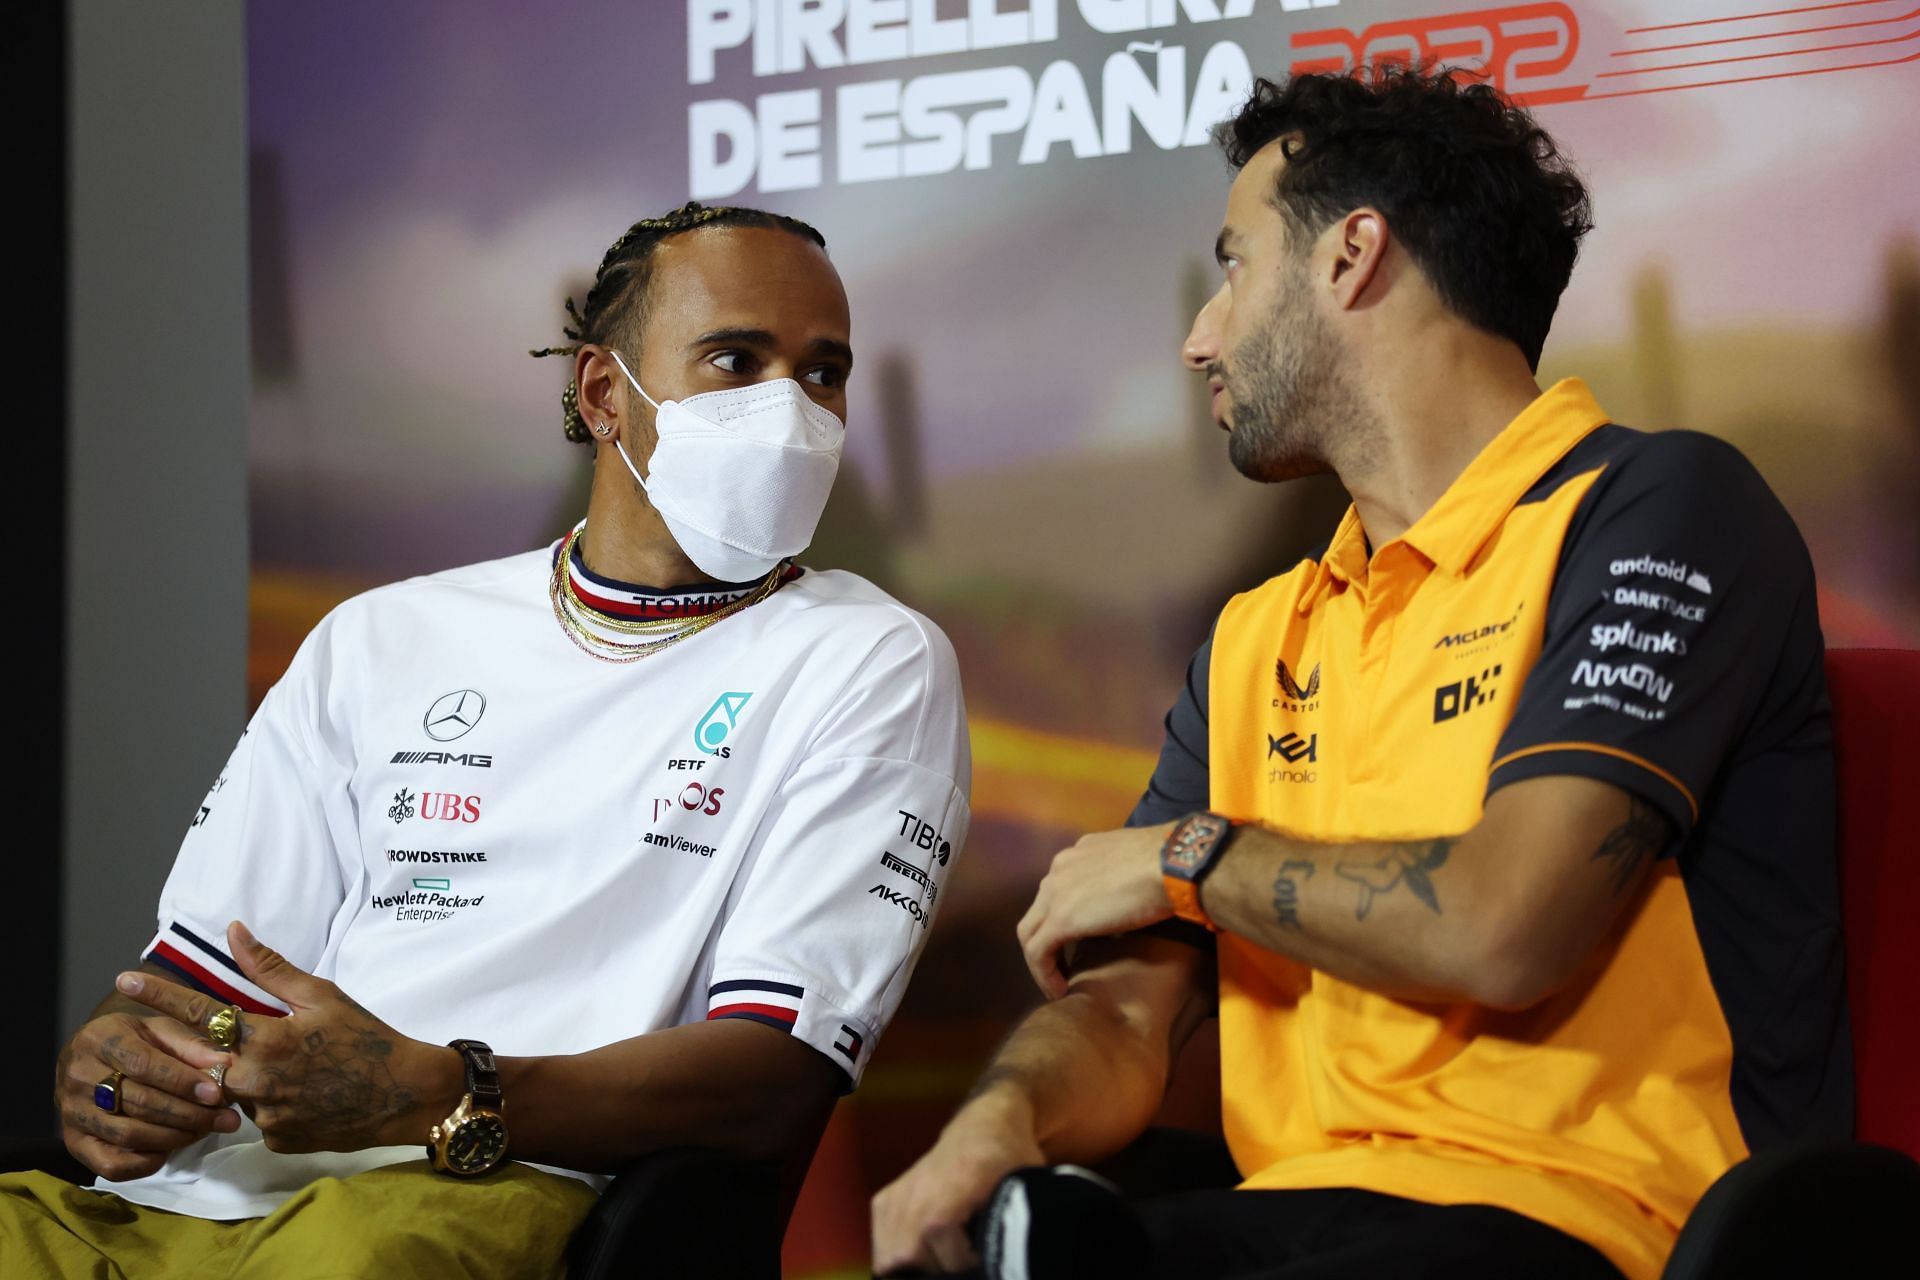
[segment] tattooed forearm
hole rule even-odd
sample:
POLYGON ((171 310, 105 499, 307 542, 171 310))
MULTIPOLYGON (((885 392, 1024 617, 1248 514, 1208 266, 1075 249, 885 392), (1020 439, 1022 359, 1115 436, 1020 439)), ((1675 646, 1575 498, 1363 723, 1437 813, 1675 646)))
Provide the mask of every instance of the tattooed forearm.
POLYGON ((1593 861, 1607 861, 1615 895, 1624 892, 1633 882, 1641 866, 1664 846, 1669 832, 1667 820, 1661 812, 1634 795, 1629 795, 1630 810, 1627 820, 1606 835, 1592 857, 1593 861))
POLYGON ((348 1026, 330 1031, 317 1027, 307 1032, 299 1043, 300 1052, 261 1072, 253 1100, 263 1106, 291 1108, 304 1118, 305 1135, 320 1150, 354 1150, 372 1144, 384 1125, 413 1108, 417 1089, 396 1077, 389 1066, 394 1044, 379 1026, 348 1026))
POLYGON ((1443 913, 1431 875, 1444 865, 1457 841, 1453 837, 1391 845, 1386 856, 1372 861, 1342 861, 1335 865, 1336 874, 1360 887, 1354 918, 1364 921, 1369 917, 1375 899, 1405 883, 1411 892, 1436 915, 1443 913))
POLYGON ((1317 868, 1313 863, 1299 859, 1289 859, 1280 866, 1273 883, 1273 906, 1277 923, 1284 928, 1298 929, 1302 927, 1299 917, 1300 882, 1311 878, 1317 868))

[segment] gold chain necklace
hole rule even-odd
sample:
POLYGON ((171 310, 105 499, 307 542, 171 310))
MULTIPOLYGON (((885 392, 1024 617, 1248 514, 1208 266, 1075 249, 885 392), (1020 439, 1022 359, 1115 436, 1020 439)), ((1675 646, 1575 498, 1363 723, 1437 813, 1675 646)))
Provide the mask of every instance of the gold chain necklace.
POLYGON ((617 664, 632 663, 670 647, 769 597, 784 584, 786 563, 779 563, 751 592, 705 616, 690 620, 670 618, 648 620, 620 619, 593 608, 579 598, 568 571, 575 543, 585 526, 572 532, 557 557, 549 589, 556 618, 574 645, 595 659, 617 664), (588 623, 626 634, 655 635, 659 637, 627 643, 595 634, 588 623))

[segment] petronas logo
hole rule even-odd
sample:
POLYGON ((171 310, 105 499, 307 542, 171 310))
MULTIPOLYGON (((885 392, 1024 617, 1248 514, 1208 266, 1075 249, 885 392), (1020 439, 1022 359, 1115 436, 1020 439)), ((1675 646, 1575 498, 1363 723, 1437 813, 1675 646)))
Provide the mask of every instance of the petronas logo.
POLYGON ((1293 702, 1308 702, 1318 696, 1321 683, 1321 667, 1317 663, 1312 670, 1304 687, 1296 683, 1285 661, 1282 659, 1277 662, 1277 678, 1282 692, 1286 699, 1293 702))

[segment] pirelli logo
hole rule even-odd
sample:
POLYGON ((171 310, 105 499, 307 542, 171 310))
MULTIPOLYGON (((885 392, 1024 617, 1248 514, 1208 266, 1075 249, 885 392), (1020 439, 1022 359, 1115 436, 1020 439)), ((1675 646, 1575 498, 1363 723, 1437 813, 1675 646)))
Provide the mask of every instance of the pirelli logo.
POLYGON ((401 751, 394 754, 390 763, 398 765, 443 764, 483 768, 492 768, 492 758, 490 754, 463 753, 401 751))
POLYGON ((921 869, 904 861, 889 851, 884 851, 881 861, 884 868, 919 884, 926 889, 929 902, 937 901, 937 888, 928 874, 921 869))

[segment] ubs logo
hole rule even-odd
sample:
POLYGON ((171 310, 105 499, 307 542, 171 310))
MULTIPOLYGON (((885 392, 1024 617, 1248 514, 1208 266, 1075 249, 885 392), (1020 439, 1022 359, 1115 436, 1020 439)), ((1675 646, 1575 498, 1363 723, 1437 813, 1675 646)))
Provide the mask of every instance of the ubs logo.
POLYGON ((460 689, 441 696, 430 706, 422 721, 424 731, 436 741, 452 741, 465 735, 477 725, 486 709, 487 701, 484 695, 474 689, 460 689))
POLYGON ((417 810, 415 794, 403 788, 397 793, 387 813, 396 825, 415 817, 416 811, 421 819, 450 822, 473 823, 479 821, 482 797, 430 791, 419 792, 417 810))

